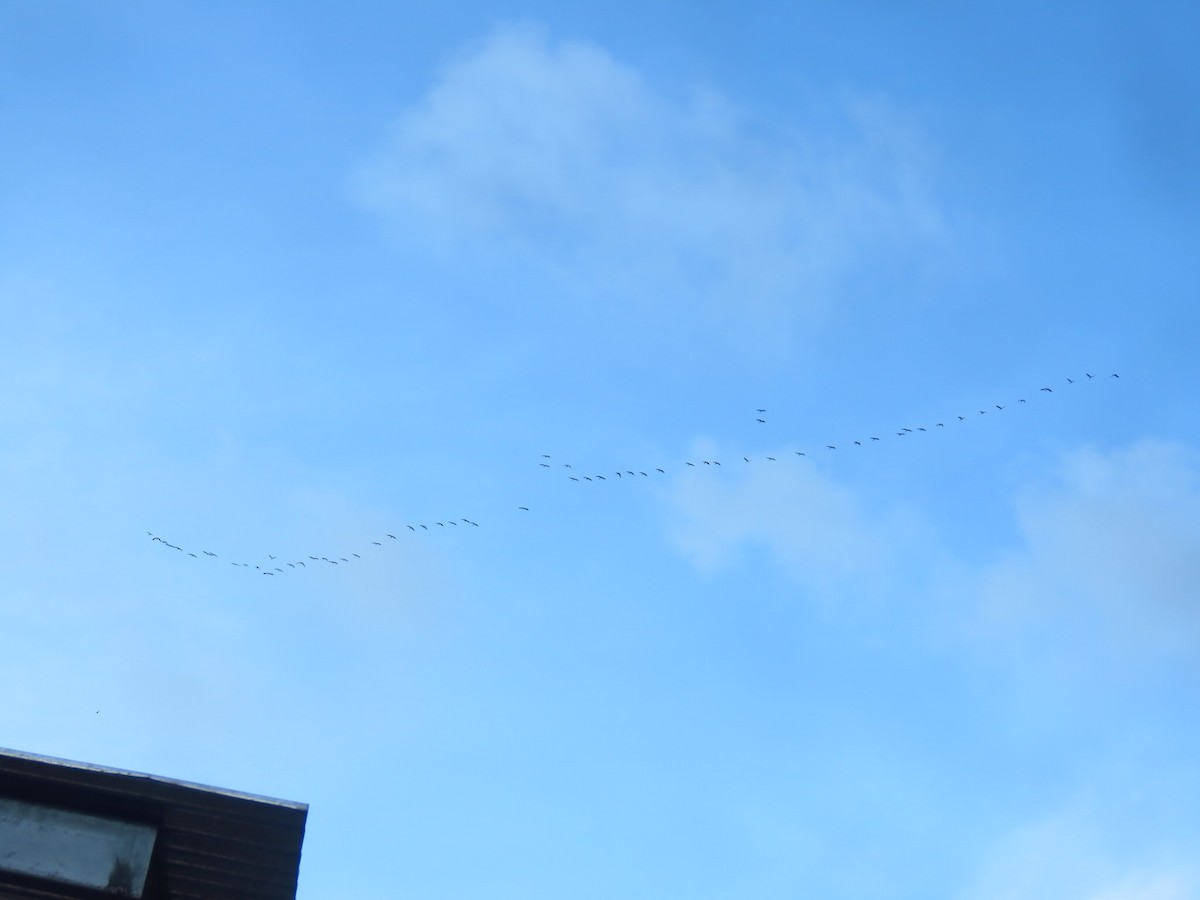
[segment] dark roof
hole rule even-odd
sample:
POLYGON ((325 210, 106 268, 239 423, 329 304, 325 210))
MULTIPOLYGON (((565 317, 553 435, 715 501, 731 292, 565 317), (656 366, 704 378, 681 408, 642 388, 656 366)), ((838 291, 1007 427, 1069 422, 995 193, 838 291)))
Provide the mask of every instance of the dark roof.
MULTIPOLYGON (((173 779, 0 749, 0 797, 76 812, 156 826, 157 834, 143 900, 294 900, 308 805, 179 781, 173 779)), ((52 900, 107 896, 100 892, 0 872, 0 898, 33 898, 52 900)))

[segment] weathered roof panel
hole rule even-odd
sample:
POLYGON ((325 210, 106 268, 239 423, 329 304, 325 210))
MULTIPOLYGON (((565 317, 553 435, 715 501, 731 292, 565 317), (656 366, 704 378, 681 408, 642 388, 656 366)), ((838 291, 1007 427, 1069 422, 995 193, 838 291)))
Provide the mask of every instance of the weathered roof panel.
MULTIPOLYGON (((308 805, 146 774, 0 749, 0 796, 40 804, 57 809, 151 825, 159 830, 143 897, 148 900, 294 900, 308 805)), ((105 896, 99 892, 0 873, 0 898, 41 898, 45 900, 105 896)))

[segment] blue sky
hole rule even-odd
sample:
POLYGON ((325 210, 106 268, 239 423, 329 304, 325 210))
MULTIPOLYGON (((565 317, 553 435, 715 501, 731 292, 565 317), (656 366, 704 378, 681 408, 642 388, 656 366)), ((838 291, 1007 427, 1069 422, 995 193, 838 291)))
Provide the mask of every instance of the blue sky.
POLYGON ((0 14, 0 496, 0 552, 9 585, 0 604, 0 745, 310 802, 300 898, 944 898, 948 900, 1182 900, 1200 897, 1200 727, 1200 435, 1196 411, 1200 214, 1200 16, 1184 4, 662 3, 456 4, 446 12, 386 3, 8 3, 0 14))

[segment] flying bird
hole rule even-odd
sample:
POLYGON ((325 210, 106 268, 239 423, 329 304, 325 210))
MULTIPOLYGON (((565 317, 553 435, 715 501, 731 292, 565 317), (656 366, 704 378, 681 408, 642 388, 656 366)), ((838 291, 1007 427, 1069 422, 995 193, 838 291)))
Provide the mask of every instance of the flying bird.
POLYGON ((1119 375, 1116 373, 1114 373, 1110 376, 1114 378, 1119 378, 1119 375))
POLYGON ((1065 379, 1067 380, 1069 384, 1073 384, 1074 382, 1074 380, 1070 378, 1065 379))
POLYGON ((1051 388, 1047 387, 1044 387, 1039 390, 1046 392, 1053 392, 1051 388))
POLYGON ((765 424, 765 419, 761 418, 756 418, 756 422, 760 423, 765 424))
POLYGON ((396 535, 388 533, 386 536, 394 540, 396 539, 396 535))
POLYGON ((861 442, 856 440, 853 443, 858 446, 862 446, 861 442))
POLYGON ((922 427, 919 426, 917 430, 922 432, 926 432, 927 430, 926 428, 922 427))
POLYGON ((765 409, 763 409, 759 408, 761 409, 756 409, 756 412, 760 413, 764 413, 768 411, 765 409))
POLYGON ((691 462, 686 462, 686 465, 689 466, 694 467, 695 464, 691 462))
POLYGON ((767 456, 766 459, 769 461, 776 461, 774 457, 767 456))
POLYGON ((1085 375, 1090 379, 1094 378, 1094 375, 1085 372, 1085 375))
POLYGON ((580 479, 574 476, 569 476, 570 480, 577 481, 580 479))
POLYGON ((411 525, 410 525, 405 526, 410 530, 415 532, 415 527, 411 525))
POLYGON ((539 464, 541 467, 550 468, 550 465, 545 463, 539 463, 539 464))
POLYGON ((381 546, 381 542, 377 541, 372 541, 372 544, 376 546, 381 546))
POLYGON ((525 511, 529 511, 529 507, 519 506, 518 509, 521 510, 525 511))
POLYGON ((660 468, 656 468, 656 471, 659 473, 665 474, 665 473, 664 469, 660 468))
POLYGON ((803 456, 807 455, 802 451, 796 451, 796 455, 803 456))
POLYGON ((871 439, 873 441, 880 441, 880 438, 875 436, 872 436, 871 439))
POLYGON ((996 408, 999 410, 1003 410, 1005 407, 1002 405, 996 404, 996 408))

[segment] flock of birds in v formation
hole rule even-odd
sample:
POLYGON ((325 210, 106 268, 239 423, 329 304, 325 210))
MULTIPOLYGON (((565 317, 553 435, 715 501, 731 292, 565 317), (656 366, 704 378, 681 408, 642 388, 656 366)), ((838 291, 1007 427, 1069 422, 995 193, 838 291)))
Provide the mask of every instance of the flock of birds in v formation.
MULTIPOLYGON (((304 558, 288 561, 269 554, 266 561, 258 564, 241 561, 229 561, 230 566, 252 570, 271 577, 325 565, 338 566, 347 565, 364 558, 360 553, 353 552, 348 556, 308 555, 304 558)), ((579 484, 656 477, 667 474, 667 469, 662 467, 616 470, 610 474, 583 474, 568 463, 552 464, 550 454, 542 454, 539 466, 545 469, 560 468, 566 470, 568 479, 579 484)), ((461 528, 480 527, 478 522, 465 516, 426 523, 407 524, 403 527, 414 534, 429 532, 437 528, 461 528)), ((200 554, 170 542, 148 530, 148 536, 163 547, 196 559, 203 557, 214 561, 222 558, 211 550, 201 550, 200 554)), ((895 437, 902 438, 948 427, 947 421, 939 421, 928 426, 903 427, 894 432, 895 437)), ((697 468, 701 466, 722 466, 721 460, 685 461, 674 468, 697 468)), ((371 541, 372 549, 382 549, 387 542, 400 540, 396 534, 388 532, 371 541)), ((842 446, 863 447, 886 439, 880 435, 863 435, 866 440, 855 440, 842 446)), ((752 457, 742 456, 743 464, 759 461, 776 462, 779 458, 771 456, 752 457)), ((754 411, 757 424, 767 425, 766 409, 758 408, 754 411)), ((955 415, 948 420, 951 425, 964 422, 973 416, 955 415)), ((995 411, 1005 411, 1011 404, 993 404, 995 411)), ((1044 386, 1037 393, 1054 394, 1052 387, 1044 386)), ((837 451, 838 445, 824 444, 824 451, 837 451)), ((794 450, 795 457, 806 457, 806 450, 794 450)), ((1066 378, 1068 386, 1077 383, 1078 379, 1066 378)), ((977 415, 985 415, 994 410, 980 409, 977 415)), ((517 506, 517 511, 530 512, 527 506, 517 506)), ((1095 379, 1095 374, 1084 373, 1088 381, 1095 379)), ((1028 402, 1021 398, 1014 402, 1019 406, 1028 402)), ((1110 377, 1116 379, 1120 376, 1114 372, 1110 377)))

